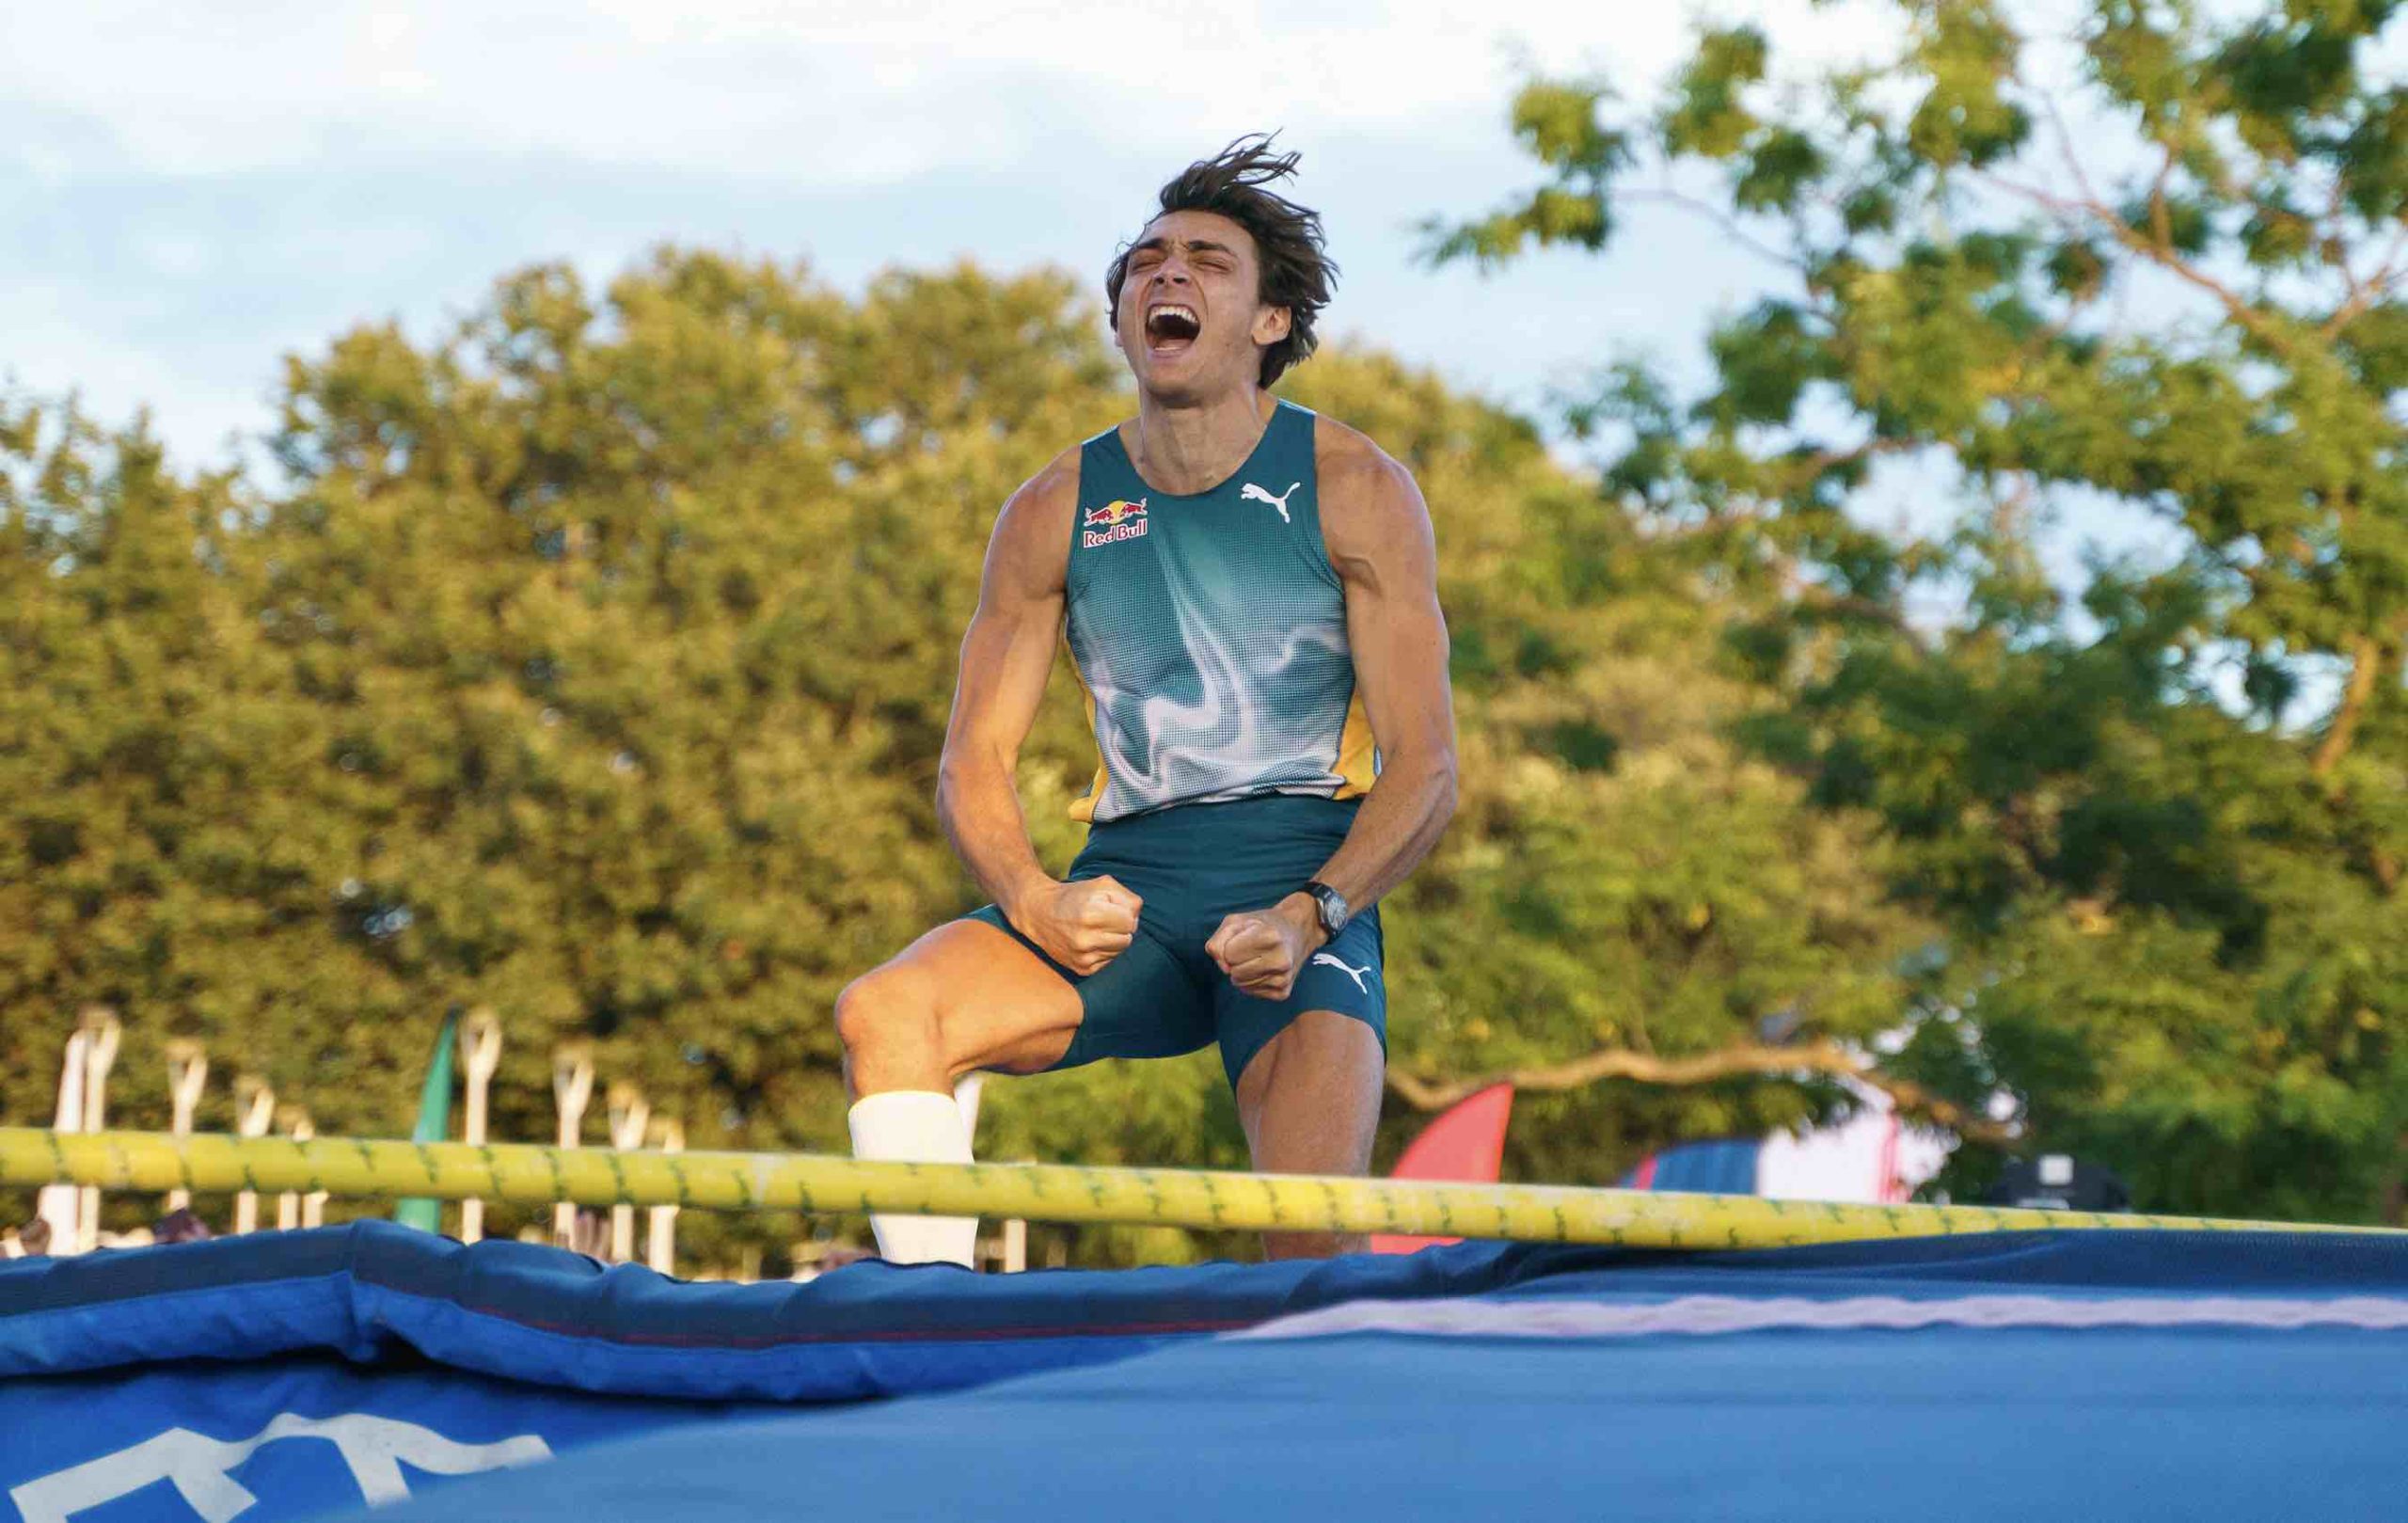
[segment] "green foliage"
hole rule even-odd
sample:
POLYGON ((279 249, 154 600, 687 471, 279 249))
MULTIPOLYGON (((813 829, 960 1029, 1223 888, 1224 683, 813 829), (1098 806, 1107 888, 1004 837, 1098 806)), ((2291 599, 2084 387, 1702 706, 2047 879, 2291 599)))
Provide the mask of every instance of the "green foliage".
MULTIPOLYGON (((2399 1212, 2408 1148, 2408 1008, 2397 949, 2408 944, 2408 706, 2400 683, 2408 636, 2408 104, 2372 68, 2393 5, 2289 6, 2243 15, 2128 0, 2093 0, 2077 33, 2083 93, 2052 98, 2031 25, 1984 0, 1898 0, 1893 53, 1846 72, 1790 79, 1757 33, 1706 33, 1652 119, 1619 124, 1673 176, 1722 175, 1717 217, 1781 260, 1782 287, 1708 336, 1711 380, 1693 396, 1623 365, 1567 420, 1606 448, 1604 475, 1758 613, 1734 622, 1738 658, 1787 699, 1746 722, 1760 755, 1808 782, 1818 805, 1876 815, 1891 896, 1949 928, 1942 956, 1916 983, 1893 1068, 1972 1106, 2005 1094, 2033 1143, 2095 1154, 2127 1171, 2154 1206, 2355 1216, 2399 1212), (2098 569, 2076 616, 2037 572, 2033 513, 2105 498, 2157 516, 2187 546, 2172 567, 2098 569), (1928 542, 1871 532, 1846 513, 1874 463, 1898 456, 1956 498, 1956 524, 1928 542), (1936 627, 1906 617, 1919 588, 1943 591, 1961 611, 1936 627)), ((1581 180, 1544 154, 1541 196, 1592 195, 1587 224, 1610 230, 1630 164, 1581 180)), ((1522 204, 1452 232, 1439 256, 1548 241, 1522 204)), ((1603 86, 1540 81, 1531 89, 1607 106, 1603 86)), ((1990 1160, 1969 1150, 1956 1182, 1973 1183, 1990 1160)))
POLYGON ((1598 84, 1537 82, 1515 99, 1513 113, 1514 132, 1533 156, 1555 170, 1556 182, 1538 190, 1518 206, 1484 221, 1451 230, 1432 226, 1438 252, 1444 258, 1468 257, 1491 266, 1522 252, 1528 246, 1569 244, 1591 249, 1602 248, 1612 231, 1610 198, 1603 193, 1614 175, 1630 163, 1633 144, 1627 135, 1605 126, 1600 108, 1608 92, 1598 84))
POLYGON ((1721 157, 1740 152, 1761 122, 1741 103, 1744 89, 1763 80, 1770 48, 1764 32, 1751 26, 1707 32, 1700 39, 1694 56, 1674 86, 1674 99, 1662 115, 1662 138, 1671 151, 1721 157))

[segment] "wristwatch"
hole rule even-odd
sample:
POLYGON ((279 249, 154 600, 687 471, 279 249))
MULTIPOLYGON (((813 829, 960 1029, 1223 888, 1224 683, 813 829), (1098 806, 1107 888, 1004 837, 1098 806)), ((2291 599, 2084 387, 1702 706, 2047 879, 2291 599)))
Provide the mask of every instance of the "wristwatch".
POLYGON ((1319 921, 1327 937, 1334 941, 1343 929, 1351 917, 1352 912, 1344 896, 1332 887, 1318 880, 1311 880, 1301 891, 1312 896, 1317 904, 1319 921))

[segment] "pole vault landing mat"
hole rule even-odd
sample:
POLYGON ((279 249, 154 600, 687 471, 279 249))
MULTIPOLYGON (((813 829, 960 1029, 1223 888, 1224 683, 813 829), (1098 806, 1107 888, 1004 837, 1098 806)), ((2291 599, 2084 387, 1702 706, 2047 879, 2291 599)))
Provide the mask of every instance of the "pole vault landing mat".
POLYGON ((2039 1231, 1718 1253, 1476 1244, 1324 1263, 994 1276, 863 1263, 805 1285, 692 1285, 518 1243, 457 1244, 380 1223, 0 1266, 0 1515, 45 1523, 347 1516, 373 1504, 377 1519, 1113 1518, 1589 1517, 1806 1518, 2400 1518, 2408 1506, 2408 1238, 2298 1233, 2039 1231))

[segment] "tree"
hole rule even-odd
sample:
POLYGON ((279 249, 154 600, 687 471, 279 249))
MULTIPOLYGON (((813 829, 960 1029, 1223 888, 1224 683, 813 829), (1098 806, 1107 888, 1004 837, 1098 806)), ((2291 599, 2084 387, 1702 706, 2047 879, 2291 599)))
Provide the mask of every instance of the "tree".
MULTIPOLYGON (((1546 178, 1495 214, 1440 231, 1435 255, 1505 264, 1537 245, 1604 248, 1634 198, 1673 199, 1767 257, 1778 287, 1707 335, 1710 374, 1690 391, 1640 365, 1617 366, 1568 421, 1600 441, 1608 491, 1649 516, 1656 539, 1755 606, 1733 654, 1791 699, 1749 727, 1756 751, 1810 783, 1817 801, 1881 817, 1894 897, 1949 926, 1944 953, 1921 970, 1908 1048, 1887 1066, 1973 1106, 2004 1091, 2026 1142, 2090 1153, 2127 1170, 2150 1206, 2396 1217, 2408 1134, 2408 906, 2399 891, 2408 847, 2408 92, 2371 68, 2393 5, 2295 3, 2236 16, 2180 5, 2093 0, 2070 39, 2052 40, 1988 0, 1899 0, 1891 46, 1861 66, 1785 72, 1758 29, 1711 29, 1653 111, 1624 111, 1601 81, 1536 80, 1515 101, 1514 126, 1546 178), (2186 547, 2175 565, 2097 565, 2074 611, 2040 570, 2033 516, 2106 500, 2155 517, 2186 547), (1955 500, 1952 531, 1903 543, 1851 516, 1878 463, 1897 457, 1955 500), (1934 630, 1908 619, 1910 591, 1948 587, 1962 611, 1934 630)), ((1977 1180, 1984 1153, 1969 1151, 1955 1182, 1977 1180)))

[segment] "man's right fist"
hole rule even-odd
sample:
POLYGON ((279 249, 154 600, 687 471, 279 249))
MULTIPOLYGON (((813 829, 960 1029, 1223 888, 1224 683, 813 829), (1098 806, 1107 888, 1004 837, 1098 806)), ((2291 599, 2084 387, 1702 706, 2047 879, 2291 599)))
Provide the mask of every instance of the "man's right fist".
POLYGON ((1016 928, 1060 963, 1085 977, 1101 970, 1133 942, 1143 900, 1110 876, 1055 883, 1022 901, 1011 917, 1016 928))

